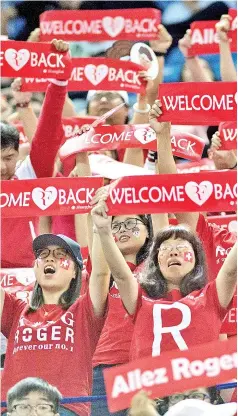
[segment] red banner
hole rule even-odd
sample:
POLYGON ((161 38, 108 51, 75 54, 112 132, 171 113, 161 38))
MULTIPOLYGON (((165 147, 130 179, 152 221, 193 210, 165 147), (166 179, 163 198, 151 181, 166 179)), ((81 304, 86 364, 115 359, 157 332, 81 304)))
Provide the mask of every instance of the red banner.
POLYGON ((237 358, 236 347, 237 338, 234 338, 228 341, 218 341, 193 347, 185 351, 172 351, 165 353, 158 357, 148 357, 123 365, 104 370, 104 377, 106 388, 108 406, 111 413, 130 407, 131 401, 134 395, 142 389, 151 393, 151 398, 161 398, 179 392, 196 389, 202 386, 204 387, 213 386, 220 383, 226 382, 236 377, 237 358))
POLYGON ((162 103, 163 114, 159 118, 160 121, 170 121, 175 124, 189 125, 193 124, 198 125, 218 125, 222 119, 222 121, 236 121, 237 115, 237 86, 235 82, 197 82, 184 83, 177 83, 161 84, 159 88, 159 96, 162 103))
POLYGON ((235 233, 237 232, 237 217, 234 213, 234 215, 222 215, 212 216, 208 216, 206 220, 210 223, 218 226, 221 228, 226 229, 230 232, 235 233))
MULTIPOLYGON (((192 31, 191 38, 191 47, 188 51, 188 56, 200 55, 205 54, 220 54, 219 45, 219 40, 218 35, 216 32, 215 26, 218 21, 197 21, 192 23, 190 27, 192 31)), ((231 50, 232 52, 236 52, 237 44, 236 40, 237 30, 233 31, 229 31, 229 35, 231 50)))
POLYGON ((88 177, 80 178, 47 178, 27 180, 1 181, 0 205, 2 218, 11 217, 21 217, 50 215, 71 215, 90 212, 91 208, 89 204, 95 191, 103 185, 102 178, 88 177))
POLYGON ((182 175, 178 174, 162 175, 138 176, 135 181, 135 177, 127 177, 119 179, 110 185, 110 198, 107 203, 109 208, 109 215, 115 215, 144 213, 146 214, 168 212, 197 212, 204 211, 209 212, 232 211, 236 208, 237 189, 236 176, 236 172, 230 171, 219 172, 215 172, 194 174, 186 174, 182 175))
POLYGON ((16 269, 1 269, 0 273, 1 275, 1 287, 5 290, 10 293, 14 293, 17 298, 28 302, 30 296, 32 292, 35 281, 35 276, 34 272, 32 268, 20 268, 16 269))
POLYGON ((83 125, 87 124, 91 125, 94 121, 99 119, 99 117, 95 116, 89 116, 85 115, 85 116, 63 118, 62 121, 66 140, 67 139, 73 136, 80 134, 80 130, 83 125))
POLYGON ((41 41, 49 41, 55 38, 59 38, 69 41, 81 41, 83 40, 95 42, 105 40, 144 40, 157 39, 157 35, 158 31, 157 27, 161 20, 161 14, 159 10, 151 8, 141 9, 134 9, 100 10, 76 10, 46 11, 40 15, 40 25, 41 33, 40 37, 41 41))
MULTIPOLYGON (((76 58, 72 59, 73 68, 71 74, 68 86, 68 91, 87 91, 92 89, 97 90, 110 90, 108 91, 117 90, 123 90, 136 93, 143 92, 145 91, 146 83, 139 78, 138 71, 142 71, 143 67, 135 63, 116 59, 112 59, 103 57, 105 58, 76 58)), ((32 78, 25 78, 21 91, 26 91, 41 92, 46 90, 48 82, 43 79, 36 79, 32 78)), ((27 76, 32 76, 29 72, 27 76)))
POLYGON ((1 74, 2 77, 36 77, 47 78, 68 79, 70 76, 72 68, 71 59, 68 52, 58 52, 53 45, 46 43, 33 42, 15 41, 2 41, 1 44, 0 60, 1 74))
POLYGON ((193 162, 177 163, 176 167, 177 169, 177 173, 183 173, 181 174, 188 173, 198 173, 204 171, 211 171, 216 170, 216 168, 214 162, 214 161, 207 158, 203 158, 198 162, 193 162))
MULTIPOLYGON (((91 130, 79 136, 68 139, 60 149, 59 154, 62 160, 68 157, 80 152, 104 150, 116 150, 130 148, 139 148, 157 151, 157 146, 156 133, 147 123, 142 125, 123 125, 101 126, 91 130)), ((181 133, 180 131, 172 130, 172 135, 171 139, 173 154, 179 157, 195 161, 200 160, 205 144, 203 140, 197 136, 187 133, 181 133)))
POLYGON ((232 150, 237 149, 237 123, 235 122, 223 122, 219 124, 219 130, 221 142, 221 146, 218 150, 232 150))

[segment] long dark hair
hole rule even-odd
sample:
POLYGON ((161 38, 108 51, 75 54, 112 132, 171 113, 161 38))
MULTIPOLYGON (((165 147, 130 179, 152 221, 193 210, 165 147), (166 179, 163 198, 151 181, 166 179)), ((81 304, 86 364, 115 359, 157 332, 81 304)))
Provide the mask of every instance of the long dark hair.
MULTIPOLYGON (((76 277, 71 280, 69 288, 64 292, 60 296, 58 303, 62 308, 62 309, 67 310, 76 300, 80 296, 81 282, 81 278, 82 272, 78 265, 75 264, 75 269, 76 277)), ((34 312, 44 304, 43 292, 41 287, 37 281, 34 287, 28 309, 26 310, 26 314, 34 312)))
POLYGON ((195 256, 195 265, 192 271, 184 276, 180 284, 181 295, 186 296, 193 291, 203 288, 207 282, 207 270, 205 256, 201 241, 192 233, 182 226, 171 226, 160 231, 155 237, 145 269, 140 280, 141 287, 145 290, 149 297, 159 299, 167 296, 168 290, 167 280, 162 275, 158 262, 158 249, 163 242, 171 238, 177 239, 180 238, 189 242, 193 248, 195 256))

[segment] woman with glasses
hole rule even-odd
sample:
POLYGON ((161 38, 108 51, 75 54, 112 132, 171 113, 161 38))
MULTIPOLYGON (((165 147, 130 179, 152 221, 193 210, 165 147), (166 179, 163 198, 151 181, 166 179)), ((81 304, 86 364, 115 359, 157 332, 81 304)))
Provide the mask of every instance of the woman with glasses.
MULTIPOLYGON (((86 396, 91 394, 92 377, 92 358, 105 321, 105 312, 109 286, 110 274, 102 252, 99 237, 95 234, 93 239, 92 254, 92 270, 88 285, 88 289, 84 295, 79 297, 83 264, 80 247, 75 241, 63 235, 43 234, 33 240, 33 251, 35 255, 34 269, 36 280, 31 300, 29 305, 2 290, 2 332, 8 339, 8 344, 2 380, 3 391, 2 396, 4 401, 7 390, 18 381, 29 376, 39 377, 56 386, 65 397, 71 397, 86 396)), ((89 416, 89 403, 73 403, 61 409, 60 414, 64 416, 76 415, 89 416)))
POLYGON ((134 329, 130 353, 131 360, 151 356, 159 356, 162 352, 176 349, 185 350, 192 346, 204 343, 218 339, 222 322, 235 291, 236 283, 236 245, 232 248, 215 280, 207 284, 205 257, 201 242, 197 237, 185 228, 178 226, 173 226, 164 229, 156 235, 147 263, 147 267, 141 277, 139 282, 135 279, 116 243, 111 228, 111 219, 107 214, 108 209, 104 200, 99 198, 98 204, 91 210, 95 227, 100 237, 104 253, 110 269, 119 291, 125 308, 134 323, 134 329))
MULTIPOLYGON (((103 369, 109 367, 129 362, 129 353, 133 330, 133 325, 121 302, 120 294, 112 272, 109 294, 108 307, 108 315, 98 344, 93 359, 94 371, 93 394, 98 395, 106 394, 103 376, 103 369)), ((145 259, 147 258, 153 237, 152 224, 150 216, 144 215, 122 215, 113 217, 111 227, 111 233, 120 253, 123 257, 126 265, 131 271, 133 279, 137 280, 143 271, 145 259)), ((106 402, 97 402, 92 404, 92 416, 110 416, 106 402)), ((115 413, 118 416, 123 416, 128 413, 125 411, 115 413)), ((101 188, 102 195, 107 195, 106 188, 101 188)))

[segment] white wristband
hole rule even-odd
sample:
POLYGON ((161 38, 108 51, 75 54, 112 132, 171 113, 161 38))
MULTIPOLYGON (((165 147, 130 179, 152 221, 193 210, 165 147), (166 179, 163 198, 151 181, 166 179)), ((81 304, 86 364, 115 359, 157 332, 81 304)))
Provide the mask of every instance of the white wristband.
POLYGON ((151 108, 152 107, 148 104, 147 103, 147 108, 143 110, 139 109, 137 105, 137 104, 136 102, 133 106, 134 111, 138 113, 144 114, 149 112, 151 108))

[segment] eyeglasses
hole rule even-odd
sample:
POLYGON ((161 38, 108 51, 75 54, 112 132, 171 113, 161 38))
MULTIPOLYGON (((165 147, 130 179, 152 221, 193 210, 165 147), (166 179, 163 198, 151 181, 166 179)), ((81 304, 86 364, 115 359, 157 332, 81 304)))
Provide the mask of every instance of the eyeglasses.
POLYGON ((47 248, 43 249, 41 249, 37 250, 35 254, 36 254, 36 258, 40 259, 44 259, 48 257, 51 252, 53 253, 53 257, 56 259, 68 258, 69 256, 69 254, 65 249, 61 248, 57 248, 53 250, 51 250, 47 248))
POLYGON ((186 399, 193 399, 202 400, 209 399, 209 395, 201 392, 192 392, 188 394, 179 394, 170 396, 169 399, 170 404, 175 404, 186 399))
POLYGON ((18 404, 14 406, 13 407, 13 411, 15 411, 18 416, 27 416, 31 414, 32 410, 33 409, 34 409, 38 416, 43 416, 51 412, 54 412, 54 406, 50 404, 39 404, 35 406, 32 406, 28 404, 18 404))
POLYGON ((127 220, 120 222, 118 222, 112 223, 112 227, 111 227, 113 235, 114 234, 115 234, 121 230, 122 224, 123 224, 125 229, 127 230, 131 230, 136 227, 138 222, 140 222, 143 224, 145 223, 141 220, 137 218, 128 218, 127 220))
POLYGON ((161 253, 168 253, 172 251, 174 249, 182 253, 183 252, 188 251, 186 250, 191 250, 191 247, 185 244, 179 244, 175 246, 169 245, 162 245, 158 248, 158 252, 161 253))

